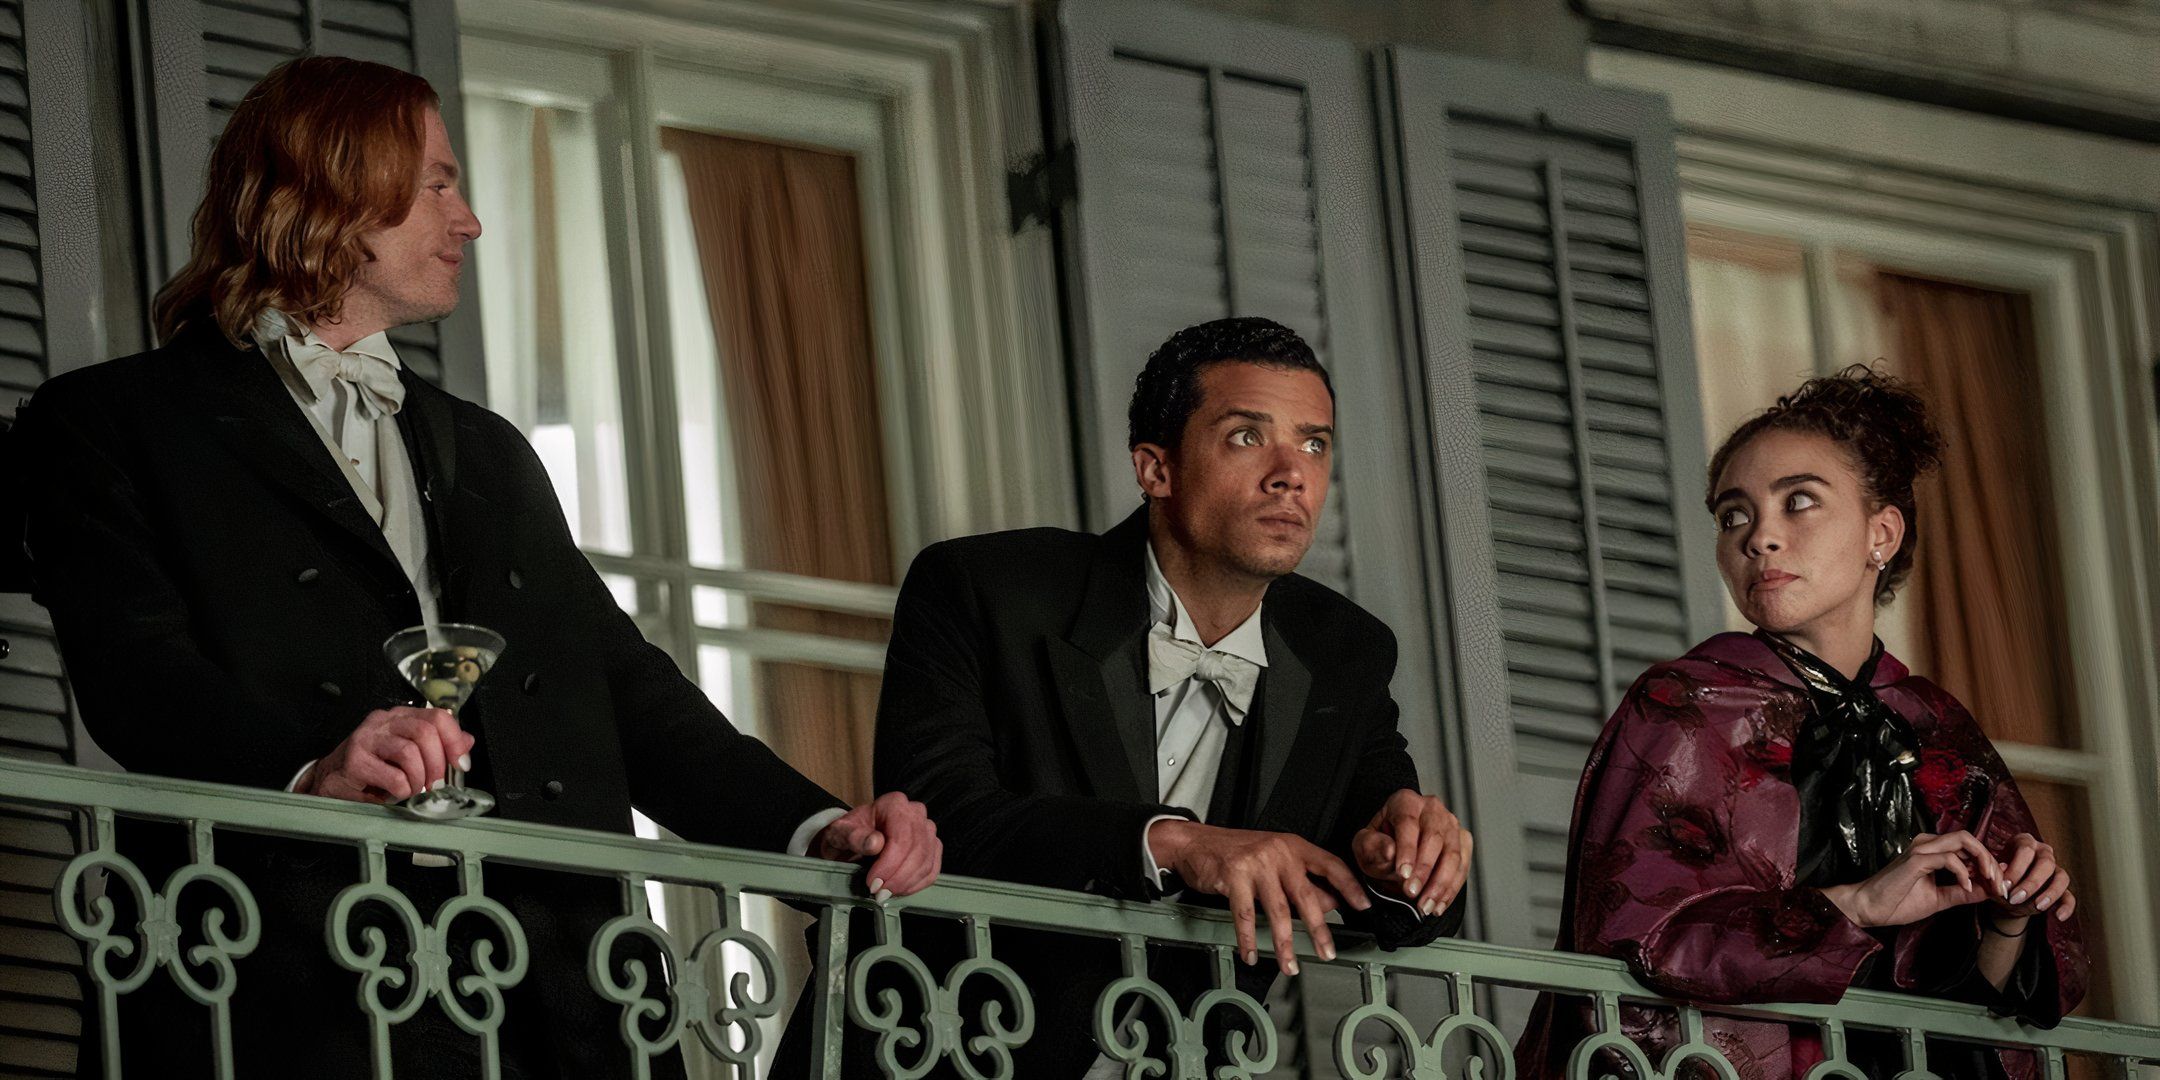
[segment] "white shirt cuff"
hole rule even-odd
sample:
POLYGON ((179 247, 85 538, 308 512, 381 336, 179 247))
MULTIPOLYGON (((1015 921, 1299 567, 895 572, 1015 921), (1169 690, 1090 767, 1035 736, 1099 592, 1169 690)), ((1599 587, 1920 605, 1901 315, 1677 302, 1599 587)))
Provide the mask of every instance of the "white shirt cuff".
POLYGON ((1422 912, 1418 910, 1415 904, 1408 900, 1390 894, 1378 888, 1367 882, 1364 887, 1369 895, 1380 900, 1391 902, 1410 909, 1416 915, 1420 918, 1424 917, 1422 912))
POLYGON ((794 833, 785 849, 785 853, 794 856, 807 856, 810 843, 820 832, 834 821, 845 815, 848 811, 842 808, 831 808, 812 815, 803 822, 794 833))
POLYGON ((1178 815, 1158 815, 1151 818, 1144 824, 1140 843, 1144 869, 1159 891, 1166 887, 1167 870, 1159 866, 1152 852, 1147 839, 1153 824, 1163 821, 1176 820, 1190 820, 1178 815))
POLYGON ((287 793, 295 792, 300 781, 313 767, 320 759, 312 759, 297 770, 283 789, 287 793))

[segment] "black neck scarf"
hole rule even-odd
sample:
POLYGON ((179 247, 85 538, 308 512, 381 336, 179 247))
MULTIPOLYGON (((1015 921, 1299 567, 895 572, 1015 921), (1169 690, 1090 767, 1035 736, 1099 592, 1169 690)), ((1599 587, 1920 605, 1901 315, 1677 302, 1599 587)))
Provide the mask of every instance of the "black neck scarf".
POLYGON ((1813 707, 1794 739, 1792 775, 1800 806, 1796 872, 1797 882, 1810 887, 1861 882, 1903 854, 1922 827, 1913 777, 1919 763, 1915 737, 1908 723, 1876 695, 1870 683, 1884 651, 1879 638, 1856 678, 1848 679, 1826 662, 1778 635, 1759 630, 1757 634, 1802 681, 1813 707))

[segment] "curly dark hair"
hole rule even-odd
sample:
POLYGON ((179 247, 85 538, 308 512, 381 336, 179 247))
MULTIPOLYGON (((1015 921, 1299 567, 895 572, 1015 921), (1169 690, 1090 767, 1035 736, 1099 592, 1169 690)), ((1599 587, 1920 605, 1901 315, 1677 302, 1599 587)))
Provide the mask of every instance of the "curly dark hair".
POLYGON ((1852 456, 1873 507, 1896 506, 1906 522, 1905 541, 1877 578, 1875 603, 1887 604, 1911 573, 1919 528, 1915 491, 1916 479, 1941 463, 1942 438, 1927 416, 1926 402, 1909 384, 1870 366, 1855 364, 1831 375, 1812 378, 1736 429, 1710 458, 1706 504, 1714 513, 1718 479, 1734 454, 1757 435, 1771 430, 1807 432, 1830 438, 1852 456))
POLYGON ((1176 450, 1190 418, 1202 402, 1198 374, 1209 365, 1226 362, 1243 362, 1278 368, 1310 371, 1318 374, 1333 400, 1332 382, 1309 344, 1292 329, 1266 318, 1232 316, 1180 329, 1155 350, 1138 376, 1129 408, 1129 450, 1145 443, 1176 450))

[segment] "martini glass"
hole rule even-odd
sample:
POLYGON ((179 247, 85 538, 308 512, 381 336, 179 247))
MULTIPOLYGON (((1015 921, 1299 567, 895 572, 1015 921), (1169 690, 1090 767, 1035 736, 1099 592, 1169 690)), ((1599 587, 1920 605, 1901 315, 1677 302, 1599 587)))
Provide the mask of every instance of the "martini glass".
MULTIPOLYGON (((415 688, 424 704, 449 711, 455 717, 505 647, 504 639, 492 630, 472 624, 442 623, 408 628, 391 635, 383 644, 384 654, 401 675, 415 688)), ((445 783, 440 789, 418 792, 397 806, 407 815, 428 820, 453 820, 483 814, 492 809, 496 802, 490 794, 463 786, 464 773, 452 762, 447 763, 445 783)))

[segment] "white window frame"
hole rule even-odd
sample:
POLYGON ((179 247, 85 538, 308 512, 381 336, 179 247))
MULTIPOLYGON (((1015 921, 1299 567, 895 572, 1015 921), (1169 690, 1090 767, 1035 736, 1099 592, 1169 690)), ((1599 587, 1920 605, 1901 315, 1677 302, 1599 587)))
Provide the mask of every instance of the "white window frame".
MULTIPOLYGON (((882 645, 751 627, 698 625, 695 589, 727 589, 731 609, 754 600, 890 618, 897 588, 690 561, 684 510, 665 238, 661 231, 659 127, 669 124, 842 150, 856 155, 863 206, 866 276, 885 432, 895 569, 903 569, 923 544, 945 537, 1029 525, 1076 526, 1079 517, 1051 235, 1045 222, 1014 230, 1006 199, 1007 174, 1043 153, 1031 9, 1017 0, 920 5, 894 0, 604 0, 459 0, 465 83, 484 88, 492 79, 597 113, 604 147, 630 146, 621 169, 603 175, 632 523, 632 553, 586 552, 623 599, 633 590, 639 625, 689 672, 697 672, 699 645, 727 647, 740 667, 751 658, 881 672, 882 645), (690 86, 738 88, 745 99, 696 102, 690 86)), ((714 926, 685 890, 668 886, 661 898, 680 941, 693 942, 714 926)), ((692 1077, 715 1075, 717 1062, 688 1054, 692 1077)), ((789 953, 795 942, 768 940, 789 953)))
MULTIPOLYGON (((2160 262, 2159 206, 2131 204, 2125 195, 2150 192, 2160 172, 2160 148, 1614 50, 1592 51, 1593 77, 1668 94, 1684 133, 1678 145, 1685 220, 1790 240, 1806 252, 1812 311, 1825 312, 1836 291, 1833 252, 1854 254, 1887 269, 2025 292, 2032 298, 2063 561, 2063 589, 2084 746, 2077 750, 1999 743, 2015 774, 2083 787, 2096 820, 2095 855, 2110 871, 2101 879, 2117 1020, 2160 1023, 2160 884, 2148 855, 2160 842, 2155 822, 2160 753, 2152 718, 2160 713, 2155 613, 2160 610, 2160 439, 2151 359, 2160 307, 2154 269, 2160 262)), ((1817 363, 1847 354, 1837 320, 1819 319, 1817 363)))

